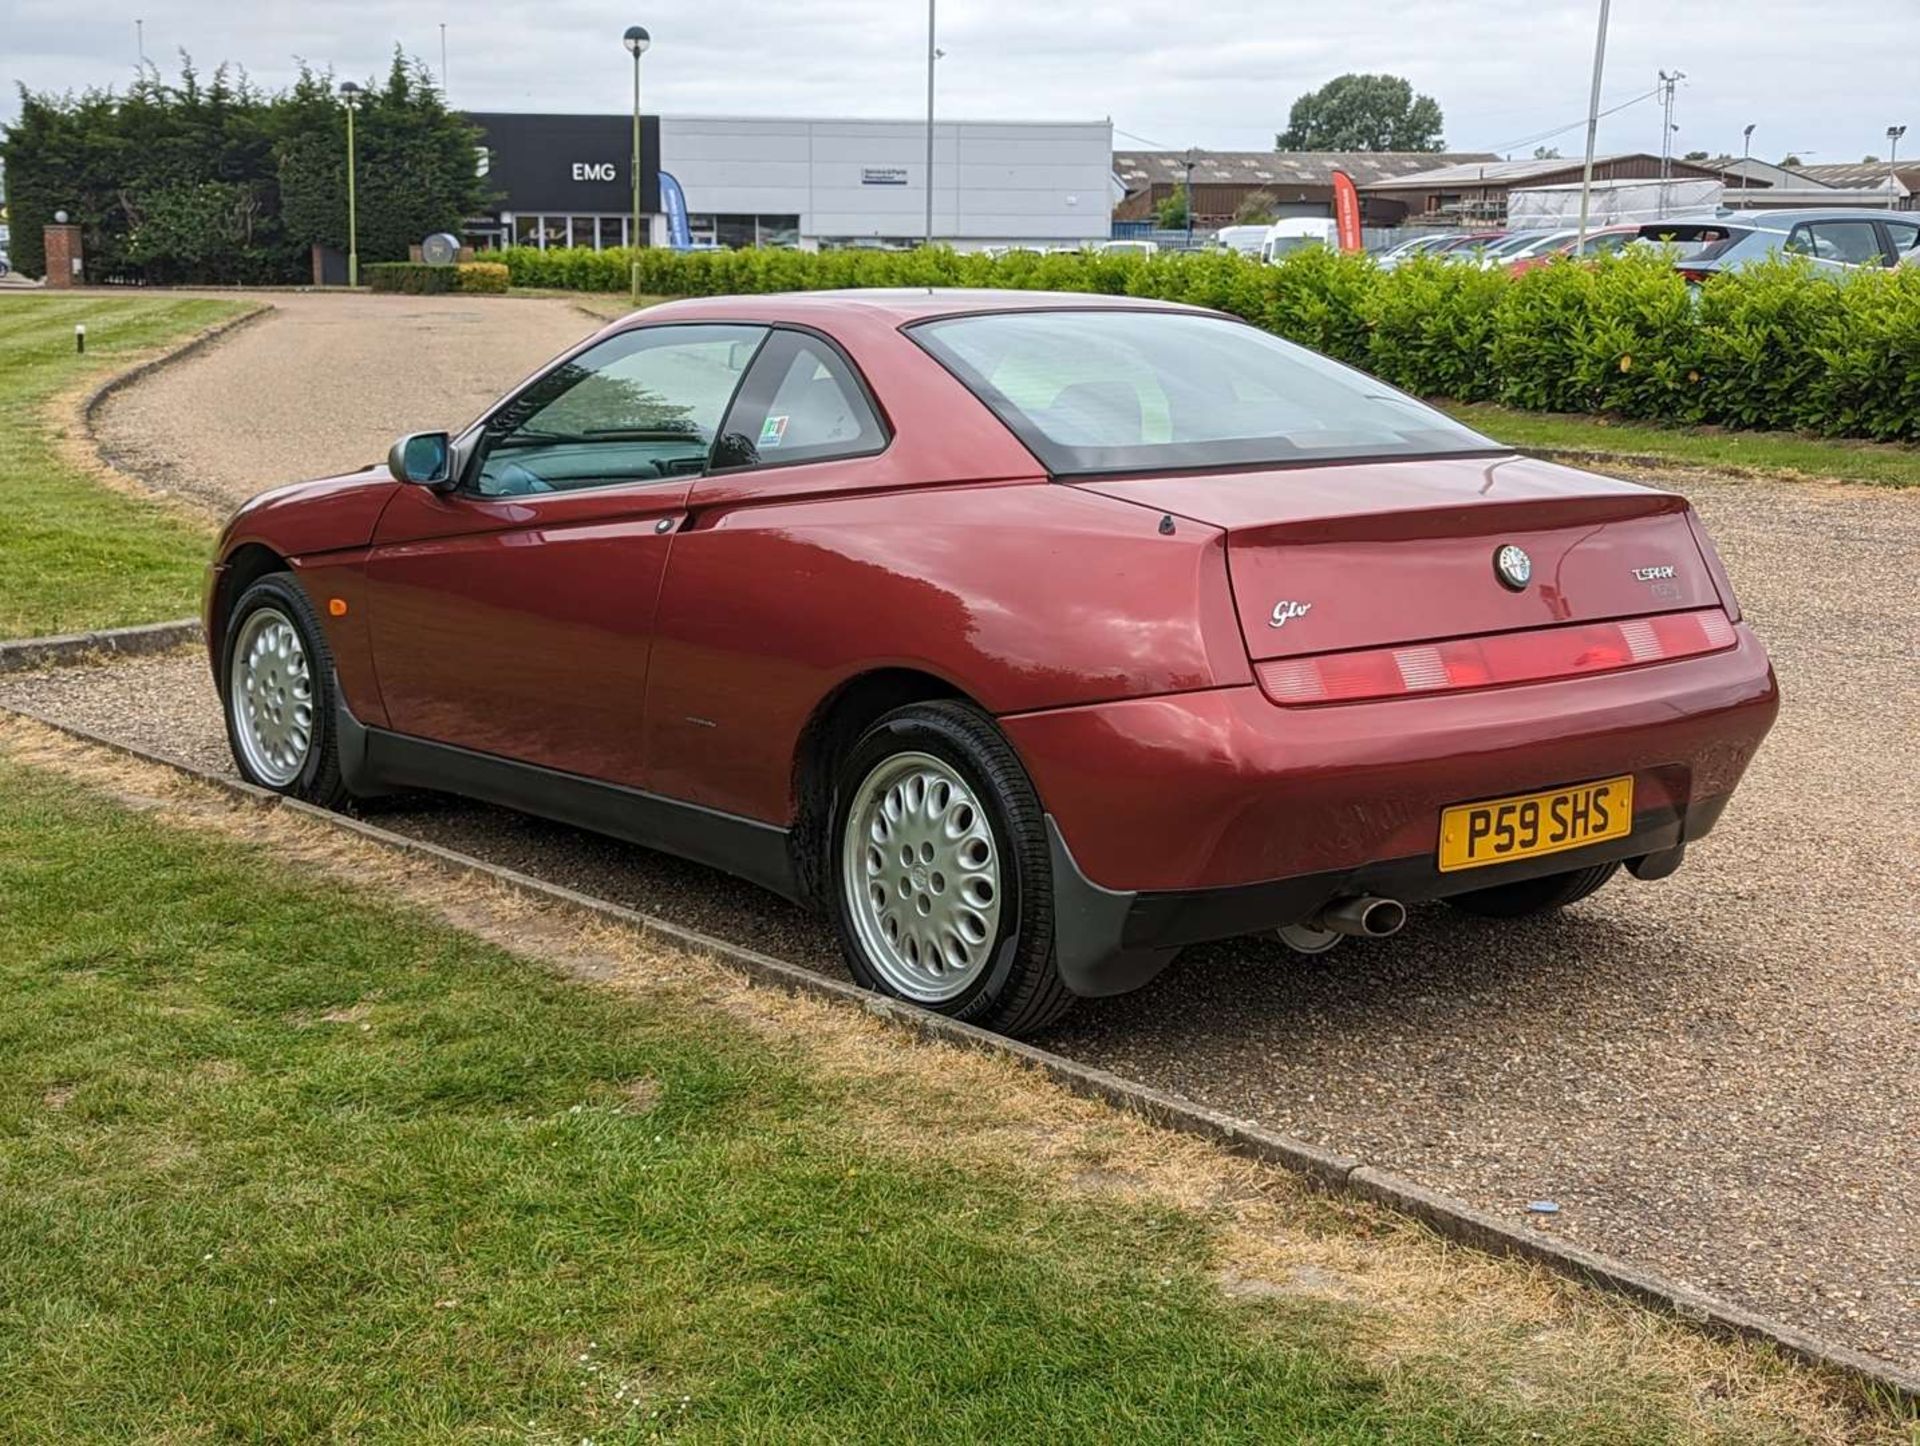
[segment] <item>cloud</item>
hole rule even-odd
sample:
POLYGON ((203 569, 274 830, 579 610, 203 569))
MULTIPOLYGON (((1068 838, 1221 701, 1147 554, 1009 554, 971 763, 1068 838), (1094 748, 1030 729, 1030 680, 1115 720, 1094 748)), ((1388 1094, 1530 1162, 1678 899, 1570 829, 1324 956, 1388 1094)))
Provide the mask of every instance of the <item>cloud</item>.
MULTIPOLYGON (((972 118, 1112 119, 1121 131, 1173 147, 1265 148, 1295 97, 1347 69, 1397 72, 1440 101, 1454 148, 1531 150, 1537 133, 1569 126, 1546 143, 1577 152, 1589 78, 1596 0, 1386 0, 1314 7, 1234 0, 1171 7, 1162 0, 1037 4, 1011 0, 941 0, 940 112, 972 118)), ((619 35, 637 14, 655 35, 643 69, 646 108, 680 114, 916 116, 924 111, 925 7, 919 0, 710 0, 625 7, 588 0, 555 0, 536 6, 456 6, 441 0, 330 0, 324 4, 141 0, 148 56, 170 71, 182 48, 205 70, 228 59, 269 87, 286 83, 300 58, 360 78, 383 70, 395 42, 438 69, 441 21, 446 22, 452 99, 477 109, 624 111, 632 74, 619 35)), ((1675 151, 1738 149, 1742 125, 1756 122, 1755 153, 1844 161, 1884 151, 1886 126, 1920 118, 1911 83, 1914 0, 1745 0, 1731 16, 1724 6, 1616 6, 1607 60, 1610 104, 1652 90, 1658 68, 1683 69, 1675 151)), ((13 83, 54 91, 127 84, 136 56, 129 10, 52 0, 3 0, 0 116, 14 113, 13 83)), ((1602 123, 1602 149, 1659 149, 1659 109, 1647 100, 1602 123)))

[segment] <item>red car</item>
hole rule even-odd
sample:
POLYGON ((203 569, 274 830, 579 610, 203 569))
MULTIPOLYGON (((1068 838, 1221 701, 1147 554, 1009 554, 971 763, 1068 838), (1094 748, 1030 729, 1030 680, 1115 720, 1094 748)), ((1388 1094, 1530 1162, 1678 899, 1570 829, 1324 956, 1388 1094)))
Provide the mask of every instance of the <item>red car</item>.
POLYGON ((868 986, 1001 1031, 1034 1030, 1083 997, 1138 988, 1187 943, 1274 929, 1299 948, 1398 929, 1407 902, 1443 898, 1481 915, 1514 916, 1566 905, 1627 869, 1658 879, 1714 824, 1777 711, 1775 680, 1709 542, 1682 497, 1522 457, 1378 382, 1222 314, 1124 299, 1052 293, 870 292, 683 300, 617 322, 530 379, 465 431, 404 437, 382 467, 268 492, 240 510, 221 537, 205 598, 207 636, 239 769, 256 784, 325 804, 407 787, 449 790, 614 834, 731 871, 833 915, 853 974, 868 986))

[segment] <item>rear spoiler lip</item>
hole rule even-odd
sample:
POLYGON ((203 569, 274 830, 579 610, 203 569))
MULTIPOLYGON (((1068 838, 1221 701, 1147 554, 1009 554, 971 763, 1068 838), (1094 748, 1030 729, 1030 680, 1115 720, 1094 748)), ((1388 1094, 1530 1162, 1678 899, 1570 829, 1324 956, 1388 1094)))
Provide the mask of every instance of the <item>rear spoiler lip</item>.
POLYGON ((1386 542, 1484 535, 1496 541, 1499 534, 1596 525, 1653 516, 1691 515, 1687 499, 1677 494, 1649 491, 1638 494, 1605 493, 1582 496, 1524 498, 1295 519, 1235 528, 1228 533, 1228 547, 1368 541, 1386 542))

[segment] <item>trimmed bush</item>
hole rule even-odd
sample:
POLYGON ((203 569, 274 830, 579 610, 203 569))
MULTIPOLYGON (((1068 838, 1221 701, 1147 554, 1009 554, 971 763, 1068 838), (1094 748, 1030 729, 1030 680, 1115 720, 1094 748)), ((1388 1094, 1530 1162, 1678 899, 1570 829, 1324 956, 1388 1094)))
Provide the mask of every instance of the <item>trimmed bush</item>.
POLYGON ((1159 298, 1223 310, 1422 395, 1550 411, 1611 413, 1638 419, 1920 441, 1920 268, 1860 273, 1840 282, 1815 275, 1803 258, 1771 262, 1689 288, 1663 253, 1638 252, 1585 265, 1556 261, 1519 277, 1435 258, 1416 258, 1387 273, 1366 258, 1313 247, 1272 266, 1228 252, 1142 257, 1130 254, 1013 252, 996 258, 941 249, 808 253, 771 249, 699 252, 510 248, 497 256, 515 286, 622 293, 637 259, 644 293, 690 296, 889 286, 997 287, 1159 298))
POLYGON ((496 262, 479 262, 438 265, 414 262, 372 263, 361 268, 362 277, 372 291, 414 294, 476 293, 503 294, 509 289, 510 271, 506 265, 496 262))
POLYGON ((494 262, 463 262, 454 267, 456 279, 454 289, 464 293, 503 294, 509 289, 510 273, 506 265, 494 262))

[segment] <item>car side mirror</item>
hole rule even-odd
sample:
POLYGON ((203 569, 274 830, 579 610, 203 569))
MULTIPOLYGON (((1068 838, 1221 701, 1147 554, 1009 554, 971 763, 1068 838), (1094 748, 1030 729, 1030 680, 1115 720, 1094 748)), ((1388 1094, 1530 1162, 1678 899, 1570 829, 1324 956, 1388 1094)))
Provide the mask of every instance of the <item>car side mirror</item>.
POLYGON ((452 445, 450 436, 446 431, 409 434, 396 441, 390 449, 387 464, 392 475, 401 482, 438 488, 447 487, 451 481, 452 445))

